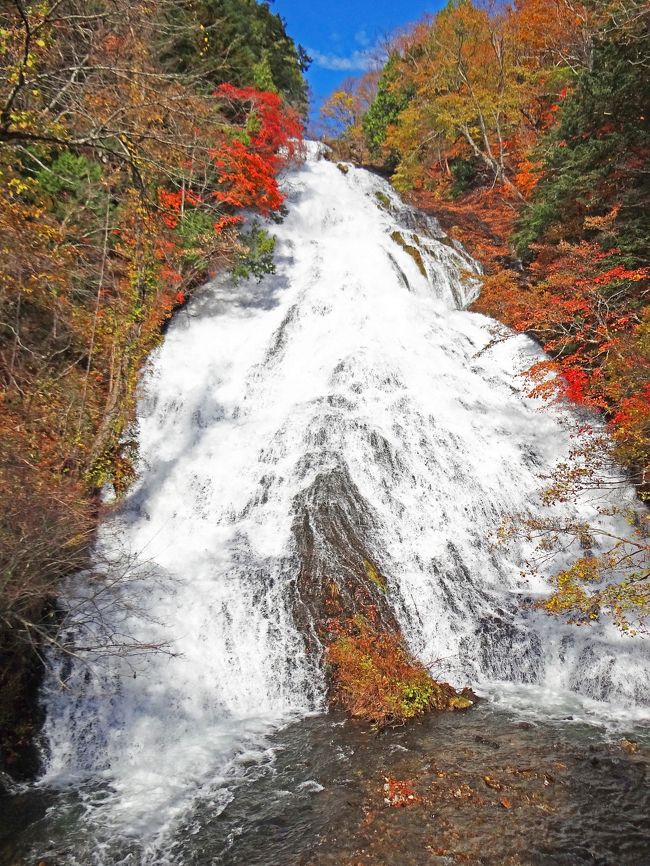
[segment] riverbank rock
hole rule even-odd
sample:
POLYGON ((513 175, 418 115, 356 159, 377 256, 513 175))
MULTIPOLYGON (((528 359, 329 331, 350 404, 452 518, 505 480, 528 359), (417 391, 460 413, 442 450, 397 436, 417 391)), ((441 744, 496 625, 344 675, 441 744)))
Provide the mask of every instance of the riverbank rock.
POLYGON ((432 710, 467 710, 474 704, 475 696, 468 690, 458 691, 447 683, 436 681, 425 667, 410 652, 403 637, 392 603, 390 581, 375 560, 380 534, 375 526, 370 509, 343 466, 318 475, 310 487, 296 499, 294 533, 301 560, 294 612, 309 649, 323 656, 331 703, 342 708, 353 717, 370 722, 378 727, 397 725, 432 710))
POLYGON ((338 636, 327 646, 326 657, 330 675, 332 700, 354 717, 368 721, 379 727, 399 724, 432 710, 467 710, 474 702, 468 691, 458 692, 450 684, 434 680, 426 668, 409 653, 401 634, 379 629, 368 619, 358 615, 351 620, 340 620, 329 625, 338 636))

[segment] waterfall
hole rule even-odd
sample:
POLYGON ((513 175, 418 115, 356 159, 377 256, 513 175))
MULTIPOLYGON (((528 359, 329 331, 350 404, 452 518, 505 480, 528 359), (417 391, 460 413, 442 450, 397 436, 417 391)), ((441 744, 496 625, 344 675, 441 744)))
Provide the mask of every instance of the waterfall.
MULTIPOLYGON (((541 355, 540 348, 522 334, 493 344, 496 322, 465 309, 478 292, 477 265, 430 218, 405 206, 385 181, 361 169, 335 166, 312 145, 307 160, 284 179, 289 212, 283 223, 269 227, 277 238, 276 273, 258 282, 218 280, 204 288, 177 316, 142 376, 137 420, 139 478, 122 507, 102 525, 98 542, 98 562, 137 561, 115 628, 145 644, 168 644, 168 651, 127 658, 109 657, 94 666, 65 663, 46 687, 48 768, 42 784, 87 786, 89 816, 101 814, 105 826, 152 846, 198 797, 212 792, 216 809, 229 798, 227 780, 252 761, 265 761, 266 736, 279 725, 324 708, 324 681, 319 653, 309 648, 309 616, 299 578, 304 549, 298 514, 337 515, 388 581, 387 597, 412 651, 446 679, 516 703, 630 714, 649 702, 648 657, 641 638, 624 637, 604 623, 578 630, 531 610, 527 602, 549 589, 544 579, 522 576, 526 547, 494 548, 489 540, 507 514, 540 511, 541 476, 567 455, 577 423, 569 407, 546 408, 528 396, 520 373, 541 355)), ((596 519, 595 505, 587 500, 561 507, 563 516, 596 519)), ((617 501, 634 506, 633 491, 621 488, 617 501)))

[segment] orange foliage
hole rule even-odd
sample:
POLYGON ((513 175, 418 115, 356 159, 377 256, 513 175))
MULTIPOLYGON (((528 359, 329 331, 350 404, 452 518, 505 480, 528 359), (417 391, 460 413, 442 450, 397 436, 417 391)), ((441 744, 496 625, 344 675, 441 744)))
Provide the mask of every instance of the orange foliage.
POLYGON ((465 709, 473 705, 468 693, 458 693, 449 684, 436 682, 423 665, 415 660, 406 647, 402 637, 379 625, 375 625, 361 615, 344 621, 333 620, 328 623, 329 632, 335 636, 326 650, 326 660, 331 669, 333 698, 353 717, 369 721, 378 726, 398 724, 432 709, 465 709))
POLYGON ((526 276, 503 270, 484 278, 481 297, 475 304, 475 309, 497 317, 516 330, 528 332, 539 339, 553 360, 541 362, 529 371, 535 394, 553 399, 561 398, 605 411, 619 449, 619 457, 630 466, 638 484, 644 489, 650 430, 650 406, 647 383, 650 379, 650 317, 641 300, 650 285, 650 271, 646 268, 631 268, 615 263, 618 253, 604 254, 596 244, 585 243, 540 246, 536 247, 537 257, 526 276))
POLYGON ((442 178, 438 183, 442 190, 424 190, 412 191, 407 196, 416 206, 432 212, 451 236, 462 242, 468 251, 480 262, 487 273, 491 274, 503 271, 503 263, 511 257, 509 239, 517 213, 516 205, 509 191, 500 187, 474 190, 454 200, 443 196, 449 183, 442 178))
POLYGON ((416 805, 422 802, 422 797, 417 794, 410 781, 406 780, 400 780, 390 777, 386 777, 383 788, 384 794, 384 801, 386 805, 395 808, 399 808, 409 806, 416 805))

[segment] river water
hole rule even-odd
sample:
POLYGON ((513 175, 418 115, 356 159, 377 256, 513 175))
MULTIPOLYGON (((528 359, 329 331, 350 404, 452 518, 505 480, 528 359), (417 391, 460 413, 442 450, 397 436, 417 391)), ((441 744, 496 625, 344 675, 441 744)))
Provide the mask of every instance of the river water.
MULTIPOLYGON (((499 549, 490 540, 507 514, 545 512, 539 499, 544 477, 575 443, 579 421, 568 407, 544 408, 528 397, 520 373, 539 356, 539 349, 523 335, 495 341, 497 323, 465 309, 477 293, 476 266, 428 217, 405 206, 384 181, 362 170, 331 164, 311 145, 308 159, 285 178, 289 215, 275 227, 277 273, 259 283, 218 281, 206 287, 176 318, 142 378, 138 413, 139 479, 123 505, 101 528, 97 549, 98 567, 119 575, 109 619, 84 617, 76 627, 78 644, 94 643, 105 632, 163 648, 163 652, 59 664, 45 686, 44 776, 3 801, 1 863, 13 864, 311 864, 602 864, 644 866, 648 841, 646 770, 650 656, 643 636, 625 637, 603 622, 576 629, 545 617, 529 604, 549 589, 545 578, 521 570, 532 551, 523 543, 499 549), (315 626, 314 598, 347 570, 353 576, 367 557, 387 578, 387 599, 413 653, 456 686, 472 685, 486 699, 469 714, 433 717, 403 730, 374 733, 324 712, 325 686, 315 626), (413 796, 402 805, 390 802, 396 785, 413 796), (305 570, 306 549, 320 556, 317 570, 305 570)), ((618 518, 597 516, 604 503, 583 499, 548 512, 561 517, 603 521, 615 532, 627 531, 618 518)), ((83 575, 70 585, 70 598, 92 591, 83 575)), ((621 486, 615 504, 636 507, 633 492, 621 486)))

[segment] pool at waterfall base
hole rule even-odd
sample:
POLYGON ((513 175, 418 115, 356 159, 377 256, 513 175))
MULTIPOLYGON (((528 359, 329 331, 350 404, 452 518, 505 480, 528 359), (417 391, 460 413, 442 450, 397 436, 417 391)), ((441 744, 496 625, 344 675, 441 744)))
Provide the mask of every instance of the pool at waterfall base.
POLYGON ((543 713, 513 713, 484 701, 466 715, 433 714, 402 728, 377 731, 334 714, 310 716, 271 735, 254 751, 241 752, 230 769, 194 807, 161 848, 134 838, 107 835, 94 823, 89 802, 102 799, 100 792, 31 790, 2 803, 0 826, 0 865, 5 866, 89 866, 94 863, 249 866, 514 866, 646 866, 650 861, 650 728, 632 726, 611 730, 574 718, 543 718, 543 713))

